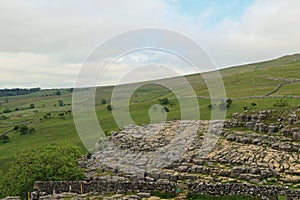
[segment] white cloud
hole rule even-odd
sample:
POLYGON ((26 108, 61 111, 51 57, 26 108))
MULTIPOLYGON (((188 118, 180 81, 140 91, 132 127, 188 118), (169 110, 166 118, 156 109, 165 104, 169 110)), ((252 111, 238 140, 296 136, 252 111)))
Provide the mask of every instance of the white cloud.
MULTIPOLYGON (((69 0, 38 1, 12 0, 10 1, 0 1, 0 65, 1 69, 0 80, 0 87, 28 87, 32 86, 51 87, 68 87, 72 85, 79 67, 91 50, 106 39, 121 32, 142 27, 162 27, 176 30, 192 37, 205 48, 219 67, 268 59, 299 51, 300 41, 300 26, 298 25, 300 2, 296 0, 279 1, 281 0, 270 1, 258 0, 250 7, 238 21, 233 21, 226 18, 221 22, 207 29, 202 26, 209 15, 213 14, 212 10, 199 12, 199 16, 190 16, 179 12, 173 1, 147 0, 118 1, 92 0, 87 1, 69 0)), ((140 57, 135 59, 145 59, 140 57)))
POLYGON ((299 37, 300 33, 300 27, 298 24, 298 20, 300 17, 299 7, 300 9, 300 2, 295 0, 279 1, 281 0, 271 1, 258 0, 250 7, 246 11, 240 21, 234 22, 236 21, 225 20, 211 30, 207 30, 202 36, 202 41, 214 59, 218 66, 232 65, 269 59, 287 54, 290 54, 300 52, 300 41, 299 37))

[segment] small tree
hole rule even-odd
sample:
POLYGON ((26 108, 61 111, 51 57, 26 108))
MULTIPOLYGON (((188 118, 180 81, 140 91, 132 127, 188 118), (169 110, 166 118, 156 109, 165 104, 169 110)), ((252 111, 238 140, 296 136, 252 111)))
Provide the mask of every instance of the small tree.
POLYGON ((64 115, 64 113, 60 113, 57 115, 61 118, 64 118, 65 113, 64 115))
POLYGON ((210 103, 207 107, 209 110, 213 109, 212 103, 211 105, 210 103))
POLYGON ((112 106, 111 105, 107 105, 107 110, 111 111, 112 110, 112 106))
POLYGON ((32 134, 33 133, 35 132, 35 128, 31 127, 28 129, 28 133, 32 134))
POLYGON ((58 100, 58 104, 59 106, 63 106, 64 104, 65 103, 61 100, 58 100))
POLYGON ((164 98, 162 99, 158 99, 160 105, 168 105, 170 103, 168 99, 169 98, 164 98))
POLYGON ((230 98, 226 100, 226 107, 229 108, 230 107, 232 103, 232 98, 231 100, 230 98))
POLYGON ((5 115, 1 115, 0 118, 0 120, 7 120, 9 118, 5 115))
POLYGON ((28 127, 27 125, 22 125, 18 127, 18 132, 19 130, 20 135, 24 135, 24 134, 28 133, 29 128, 28 127))
POLYGON ((13 112, 7 107, 6 107, 3 112, 4 113, 8 113, 13 112))
POLYGON ((32 102, 29 106, 29 109, 34 109, 35 107, 35 106, 32 102))
POLYGON ((57 90, 56 95, 58 96, 62 95, 61 94, 60 90, 57 90))
POLYGON ((169 109, 167 107, 163 107, 162 109, 162 113, 169 112, 169 109))
POLYGON ((5 143, 9 142, 9 137, 6 135, 0 135, 0 143, 5 143))
POLYGON ((103 105, 107 103, 106 99, 101 99, 101 105, 103 105))
POLYGON ((252 101, 251 106, 256 106, 257 105, 254 101, 253 103, 252 101))

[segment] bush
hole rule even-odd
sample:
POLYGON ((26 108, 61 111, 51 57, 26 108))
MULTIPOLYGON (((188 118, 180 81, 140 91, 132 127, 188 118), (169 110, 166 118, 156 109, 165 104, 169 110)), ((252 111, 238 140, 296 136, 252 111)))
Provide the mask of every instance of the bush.
POLYGON ((253 102, 252 101, 251 106, 256 106, 257 104, 253 102))
POLYGON ((64 106, 64 102, 62 100, 58 100, 58 105, 60 106, 64 106))
POLYGON ((162 99, 158 99, 160 105, 168 105, 170 103, 168 99, 169 98, 164 98, 162 99))
POLYGON ((13 129, 14 130, 18 131, 19 129, 19 125, 15 125, 13 129))
POLYGON ((169 112, 169 109, 167 107, 163 107, 162 110, 163 114, 165 112, 169 112))
POLYGON ((0 118, 0 120, 7 120, 9 118, 5 115, 1 115, 0 118))
POLYGON ((110 111, 112 110, 112 106, 111 105, 107 105, 107 110, 110 111))
POLYGON ((35 107, 35 106, 32 102, 29 106, 29 109, 34 109, 35 107))
POLYGON ((27 192, 32 190, 33 185, 35 181, 58 181, 67 180, 71 181, 82 180, 84 176, 83 170, 77 166, 77 159, 81 156, 81 152, 79 147, 74 145, 68 144, 62 145, 49 145, 47 146, 29 150, 15 156, 14 161, 9 164, 10 167, 6 173, 0 172, 1 177, 0 182, 0 198, 7 196, 12 196, 21 195, 24 199, 27 195, 27 192))
POLYGON ((212 104, 210 104, 206 107, 210 110, 214 109, 213 108, 212 104))
POLYGON ((277 99, 276 103, 273 104, 274 107, 284 107, 288 106, 288 104, 287 100, 283 101, 282 99, 278 100, 277 99))
POLYGON ((18 127, 18 130, 21 136, 22 135, 27 134, 29 131, 29 129, 27 125, 22 125, 18 127))
POLYGON ((103 105, 107 103, 106 99, 101 99, 101 105, 103 105))
POLYGON ((226 106, 228 109, 231 105, 233 101, 233 100, 229 98, 229 99, 226 100, 226 106))
POLYGON ((0 143, 4 143, 9 142, 9 137, 6 135, 0 135, 0 143))
POLYGON ((8 113, 13 112, 7 107, 6 107, 3 112, 4 113, 8 113))
POLYGON ((57 92, 55 94, 58 96, 62 95, 61 94, 60 90, 57 90, 57 92))
POLYGON ((32 127, 28 129, 28 133, 30 133, 31 134, 35 132, 35 128, 32 127))

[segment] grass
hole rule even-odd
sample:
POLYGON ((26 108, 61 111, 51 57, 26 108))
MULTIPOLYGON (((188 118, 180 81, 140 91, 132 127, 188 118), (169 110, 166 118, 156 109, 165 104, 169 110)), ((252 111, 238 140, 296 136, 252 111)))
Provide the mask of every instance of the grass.
MULTIPOLYGON (((15 131, 8 134, 10 140, 8 143, 0 144, 0 168, 5 169, 5 163, 10 160, 13 154, 17 154, 25 149, 34 148, 51 143, 61 143, 70 142, 81 146, 83 154, 87 152, 80 140, 75 127, 72 115, 66 115, 61 119, 58 114, 72 109, 71 105, 72 99, 72 93, 66 89, 60 89, 61 95, 59 96, 55 95, 57 89, 51 90, 44 90, 26 95, 9 97, 7 102, 5 97, 0 97, 0 113, 6 108, 13 110, 16 108, 27 108, 24 110, 14 111, 10 113, 3 114, 10 118, 6 120, 0 120, 0 134, 3 132, 12 128, 18 123, 31 122, 30 127, 34 127, 36 131, 32 134, 20 135, 15 131), (63 100, 65 106, 58 106, 58 100, 63 100), (27 109, 32 102, 36 107, 33 109, 27 109), (47 113, 51 113, 51 117, 48 119, 43 118, 47 113)), ((170 90, 165 87, 158 85, 163 81, 157 81, 158 84, 147 84, 139 88, 132 93, 129 105, 123 109, 128 110, 134 123, 139 124, 150 123, 149 109, 154 105, 158 104, 158 98, 168 98, 172 104, 166 106, 171 111, 163 114, 159 111, 155 112, 156 118, 151 120, 158 120, 166 118, 168 120, 181 119, 181 111, 184 111, 187 115, 186 119, 193 116, 199 108, 200 119, 205 120, 209 120, 211 116, 211 110, 207 107, 212 102, 208 99, 197 98, 198 105, 194 104, 186 88, 181 82, 175 78, 171 80, 167 79, 177 91, 170 90), (179 94, 180 98, 175 96, 179 94)), ((272 77, 291 78, 300 78, 299 72, 300 66, 300 61, 294 62, 294 58, 286 57, 278 60, 242 66, 221 70, 226 91, 227 97, 240 97, 262 95, 274 89, 281 81, 276 81, 267 79, 268 76, 272 77)), ((300 95, 300 83, 285 85, 273 95, 284 95, 287 97, 274 98, 257 98, 234 100, 232 104, 227 110, 226 117, 229 118, 232 113, 243 112, 245 105, 251 111, 268 109, 287 110, 295 107, 300 104, 300 99, 292 98, 288 97, 289 94, 300 95), (289 104, 285 107, 275 107, 272 105, 281 99, 289 104), (254 102, 256 106, 250 104, 254 102)), ((96 114, 100 125, 104 132, 108 134, 112 131, 118 130, 128 124, 117 125, 112 112, 107 110, 106 107, 110 103, 113 86, 97 88, 95 100, 96 104, 96 114), (101 105, 101 99, 107 99, 106 105, 101 105)), ((190 75, 185 78, 191 83, 196 95, 210 97, 206 86, 200 75, 190 75)), ((125 88, 128 86, 120 86, 125 88)))

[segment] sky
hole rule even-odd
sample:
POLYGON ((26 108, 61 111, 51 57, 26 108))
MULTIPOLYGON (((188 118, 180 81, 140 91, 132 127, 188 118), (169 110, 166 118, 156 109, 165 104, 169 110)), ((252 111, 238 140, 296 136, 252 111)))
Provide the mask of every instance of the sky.
MULTIPOLYGON (((300 28, 298 19, 300 19, 300 1, 296 0, 177 0, 81 0, 11 0, 9 1, 0 1, 0 88, 27 87, 55 88, 72 87, 80 70, 92 52, 102 43, 108 39, 123 32, 146 27, 154 27, 176 31, 185 35, 197 42, 207 53, 217 68, 221 68, 276 58, 281 56, 300 52, 300 28)), ((168 65, 175 68, 178 73, 183 74, 192 73, 187 63, 163 52, 140 51, 119 58, 109 69, 101 84, 115 84, 122 76, 130 71, 132 66, 149 65, 156 62, 156 66, 168 65)), ((136 76, 140 80, 147 77, 151 71, 159 72, 159 70, 145 70, 143 75, 143 69, 136 76)), ((150 77, 157 76, 153 73, 150 77)))

